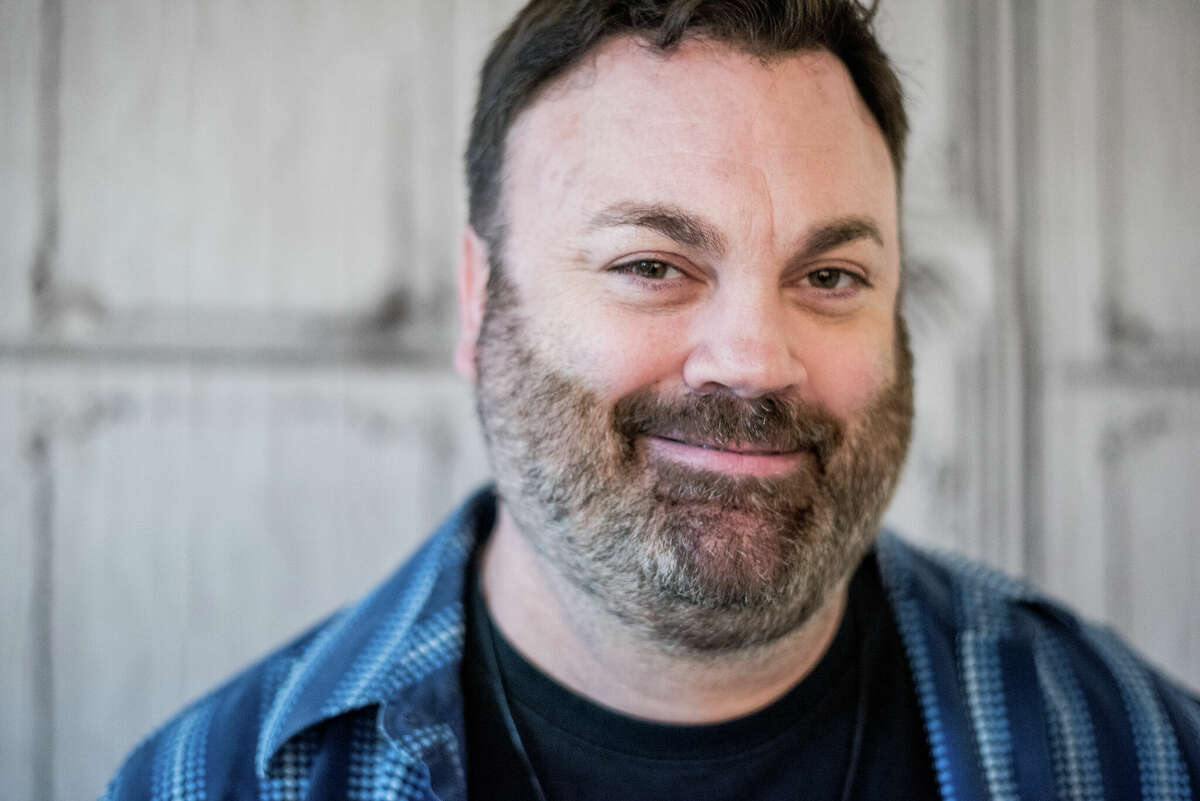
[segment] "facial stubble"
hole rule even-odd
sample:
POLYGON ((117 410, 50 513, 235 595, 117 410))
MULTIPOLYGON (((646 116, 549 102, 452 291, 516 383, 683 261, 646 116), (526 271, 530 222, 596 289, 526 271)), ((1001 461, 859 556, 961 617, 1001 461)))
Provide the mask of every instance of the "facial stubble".
POLYGON ((501 498, 519 530, 549 570, 617 620, 662 649, 704 655, 741 651, 770 643, 800 628, 823 604, 831 589, 852 572, 870 547, 898 478, 910 440, 912 415, 912 361, 903 320, 897 315, 894 377, 854 419, 846 423, 820 407, 781 394, 745 399, 721 392, 670 399, 643 388, 607 404, 579 379, 555 365, 533 345, 513 286, 494 270, 477 348, 477 406, 501 498), (718 474, 651 457, 644 446, 648 436, 712 443, 742 443, 802 455, 795 470, 772 479, 718 474))

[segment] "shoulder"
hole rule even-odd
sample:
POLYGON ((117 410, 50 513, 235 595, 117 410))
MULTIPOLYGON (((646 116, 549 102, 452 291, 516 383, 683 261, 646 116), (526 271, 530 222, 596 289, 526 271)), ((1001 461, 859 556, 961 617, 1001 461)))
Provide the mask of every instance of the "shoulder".
POLYGON ((222 790, 216 797, 243 797, 238 789, 255 787, 255 756, 263 725, 287 675, 314 640, 334 622, 335 616, 276 651, 185 708, 147 737, 132 751, 109 784, 102 801, 169 800, 188 801, 212 796, 214 788, 222 790))
POLYGON ((1047 771, 1064 783, 1074 776, 1092 777, 1099 787, 1172 787, 1200 780, 1200 706, 1193 695, 1149 665, 1111 629, 1091 624, 1026 584, 957 555, 921 549, 887 533, 880 538, 878 551, 881 573, 905 643, 927 716, 938 718, 938 723, 969 731, 991 780, 1027 767, 1034 751, 1044 752, 1047 771))
POLYGON ((931 629, 949 633, 960 640, 970 637, 997 640, 1009 648, 1052 651, 1077 671, 1103 671, 1115 686, 1140 674, 1164 687, 1164 692, 1177 693, 1196 705, 1194 695, 1159 674, 1111 628, 1093 623, 1019 579, 956 554, 915 546, 889 533, 881 537, 878 548, 881 571, 888 594, 894 606, 908 605, 908 612, 926 619, 931 629))

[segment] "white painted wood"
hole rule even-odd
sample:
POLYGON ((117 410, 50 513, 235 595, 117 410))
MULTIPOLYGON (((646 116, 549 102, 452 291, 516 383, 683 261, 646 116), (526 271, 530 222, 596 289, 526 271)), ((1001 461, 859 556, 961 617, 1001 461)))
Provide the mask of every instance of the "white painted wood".
POLYGON ((1010 166, 1002 159, 1012 141, 1004 111, 1011 78, 1012 27, 994 23, 1004 12, 993 3, 949 3, 938 0, 909 0, 884 4, 880 11, 881 35, 904 81, 912 128, 904 200, 906 293, 905 307, 917 360, 917 416, 913 443, 905 475, 887 520, 913 540, 962 552, 1013 573, 1025 568, 1020 491, 1021 446, 1019 412, 1019 361, 1013 358, 1016 319, 1011 270, 998 269, 1011 254, 1013 220, 1005 216, 1006 198, 1001 195, 1010 166))
POLYGON ((963 366, 980 362, 985 351, 980 341, 981 327, 997 314, 982 287, 990 285, 993 261, 990 238, 979 224, 944 209, 939 213, 909 214, 906 225, 908 286, 905 302, 915 358, 916 410, 913 441, 903 480, 888 514, 888 523, 916 542, 964 551, 1010 570, 1019 568, 978 525, 972 513, 976 496, 985 491, 983 465, 972 462, 973 447, 983 431, 972 404, 982 388, 973 382, 964 382, 963 366))
POLYGON ((1038 567, 1038 577, 1045 590, 1066 600, 1086 615, 1102 619, 1106 617, 1108 592, 1104 582, 1105 566, 1108 558, 1103 533, 1105 529, 1103 479, 1099 433, 1104 428, 1104 410, 1093 405, 1081 405, 1074 394, 1061 390, 1048 393, 1045 399, 1045 422, 1042 434, 1045 505, 1041 511, 1042 535, 1040 544, 1043 561, 1038 567))
POLYGON ((1102 393, 1089 386, 1060 394, 1051 405, 1048 419, 1050 450, 1048 470, 1057 476, 1049 515, 1062 530, 1073 527, 1075 537, 1052 537, 1046 587, 1088 617, 1112 623, 1151 660, 1193 688, 1200 687, 1200 591, 1200 528, 1196 521, 1196 477, 1200 475, 1200 408, 1193 390, 1186 388, 1152 390, 1136 387, 1110 387, 1102 393), (1070 503, 1065 494, 1072 492, 1095 499, 1093 503, 1070 503))
POLYGON ((55 799, 94 797, 102 788, 117 752, 129 748, 159 722, 158 708, 167 702, 183 698, 185 620, 187 595, 185 469, 176 456, 186 445, 186 434, 158 429, 137 437, 138 414, 155 381, 143 371, 120 381, 108 371, 76 370, 38 378, 33 387, 39 402, 55 410, 50 446, 53 481, 53 536, 56 550, 53 645, 56 713, 71 723, 57 728, 54 746, 55 799))
POLYGON ((1029 80, 1016 88, 1034 93, 1025 109, 1031 116, 1020 122, 1024 154, 1023 236, 1029 250, 1024 254, 1027 296, 1022 299, 1037 322, 1038 340, 1027 344, 1036 349, 1049 372, 1046 381, 1056 381, 1055 367, 1068 363, 1090 363, 1100 359, 1106 348, 1101 325, 1103 305, 1101 227, 1112 222, 1102 219, 1101 171, 1112 167, 1101 163, 1098 125, 1101 109, 1097 95, 1100 73, 1098 14, 1105 0, 1047 0, 1032 6, 1019 6, 1029 49, 1018 54, 1018 68, 1029 80))
POLYGON ((130 0, 101 4, 66 0, 64 37, 62 282, 86 287, 109 313, 140 309, 361 313, 398 281, 415 288, 424 302, 446 289, 456 223, 450 188, 458 179, 450 133, 454 93, 439 75, 452 74, 449 10, 418 1, 295 5, 284 0, 250 6, 237 2, 180 4, 130 0))
POLYGON ((54 596, 56 699, 61 719, 55 748, 56 799, 91 797, 139 737, 235 670, 377 584, 486 472, 471 418, 469 395, 461 382, 442 373, 270 373, 102 368, 82 371, 44 370, 33 381, 37 393, 57 405, 52 448, 55 502, 56 586, 72 589, 54 596))
POLYGON ((32 315, 30 277, 37 242, 40 200, 38 131, 39 27, 38 3, 27 1, 0 3, 0 341, 28 332, 32 315))
POLYGON ((880 40, 902 77, 911 127, 906 172, 906 206, 913 207, 944 206, 951 193, 948 166, 949 146, 956 136, 956 127, 951 116, 957 111, 953 69, 963 54, 955 51, 965 44, 951 37, 954 0, 894 0, 882 4, 879 13, 880 40))
POLYGON ((1139 350, 1153 349, 1200 362, 1200 206, 1200 162, 1196 155, 1200 136, 1200 59, 1194 53, 1200 30, 1200 5, 1192 0, 1162 0, 1149 9, 1127 3, 1108 10, 1105 20, 1118 28, 1105 36, 1111 62, 1099 94, 1105 105, 1120 112, 1119 118, 1104 117, 1111 143, 1105 163, 1110 216, 1106 223, 1106 266, 1113 272, 1109 289, 1113 312, 1139 350))
POLYGON ((1194 688, 1200 688, 1200 526, 1196 496, 1200 470, 1200 406, 1193 392, 1158 392, 1156 397, 1144 401, 1136 416, 1121 427, 1107 431, 1109 451, 1104 454, 1105 471, 1110 483, 1108 538, 1124 538, 1123 548, 1110 556, 1109 592, 1129 586, 1131 609, 1116 618, 1128 636, 1135 638, 1148 656, 1194 688), (1124 450, 1119 448, 1123 434, 1129 446, 1124 450))
POLYGON ((1101 193, 1101 108, 1097 94, 1102 66, 1100 11, 1096 0, 1074 0, 1021 7, 1025 51, 1019 54, 1023 87, 1034 94, 1023 103, 1034 115, 1021 129, 1024 158, 1022 212, 1024 279, 1029 295, 1022 299, 1030 319, 1029 356, 1038 362, 1037 386, 1029 387, 1043 418, 1024 421, 1034 428, 1035 486, 1043 494, 1033 519, 1041 562, 1034 569, 1047 591, 1058 593, 1090 615, 1102 617, 1106 610, 1103 479, 1096 437, 1104 424, 1104 409, 1081 405, 1066 386, 1071 366, 1102 363, 1108 346, 1103 328, 1104 292, 1102 235, 1104 199, 1101 193))
MULTIPOLYGON (((414 124, 405 135, 409 139, 410 183, 400 189, 408 203, 413 235, 404 254, 406 261, 398 265, 397 279, 410 286, 416 298, 422 301, 449 300, 458 248, 461 172, 452 168, 460 163, 457 137, 453 133, 457 96, 473 94, 468 87, 456 86, 455 53, 450 44, 456 40, 455 7, 452 2, 429 3, 418 0, 411 5, 410 20, 415 36, 414 58, 406 66, 412 82, 409 105, 414 124)), ((453 308, 447 303, 443 308, 448 312, 453 308)))
MULTIPOLYGON (((454 99, 454 113, 455 153, 460 157, 465 152, 469 128, 478 86, 478 76, 483 59, 493 40, 524 3, 519 0, 489 0, 483 3, 476 0, 453 0, 455 13, 454 68, 454 84, 457 88, 454 99)), ((459 204, 465 220, 466 190, 459 189, 459 204)), ((456 163, 456 178, 462 174, 461 165, 456 163)))
POLYGON ((1200 31, 1200 12, 1188 3, 1124 4, 1074 1, 1040 3, 1031 19, 1034 52, 1025 69, 1037 85, 1037 116, 1024 143, 1032 150, 1025 273, 1033 293, 1027 302, 1034 313, 1043 419, 1030 420, 1042 459, 1038 579, 1086 613, 1113 623, 1156 662, 1194 687, 1200 686, 1197 664, 1200 560, 1196 547, 1200 502, 1195 492, 1200 339, 1195 323, 1200 284, 1191 265, 1200 264, 1200 240, 1193 229, 1200 195, 1192 136, 1182 126, 1195 124, 1200 108, 1192 86, 1200 61, 1190 43, 1200 31))
POLYGON ((0 660, 0 773, 4 778, 0 786, 0 799, 43 799, 36 790, 37 748, 41 725, 48 723, 38 706, 37 669, 37 638, 48 633, 39 627, 36 605, 37 558, 35 493, 36 489, 35 456, 31 449, 35 425, 22 403, 23 370, 0 367, 0 503, 4 521, 0 544, 0 643, 4 643, 0 660))

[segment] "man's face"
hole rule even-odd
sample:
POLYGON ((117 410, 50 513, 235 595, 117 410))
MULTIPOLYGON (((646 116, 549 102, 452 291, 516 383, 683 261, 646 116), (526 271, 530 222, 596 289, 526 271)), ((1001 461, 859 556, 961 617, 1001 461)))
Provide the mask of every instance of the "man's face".
POLYGON ((558 575, 658 642, 692 651, 723 651, 770 642, 803 624, 868 548, 906 452, 911 418, 911 367, 896 306, 900 274, 895 177, 885 141, 839 60, 824 51, 763 62, 720 45, 693 40, 668 57, 621 38, 606 43, 564 79, 552 85, 519 117, 508 136, 502 201, 505 235, 481 328, 474 339, 479 408, 503 503, 520 531, 558 575))

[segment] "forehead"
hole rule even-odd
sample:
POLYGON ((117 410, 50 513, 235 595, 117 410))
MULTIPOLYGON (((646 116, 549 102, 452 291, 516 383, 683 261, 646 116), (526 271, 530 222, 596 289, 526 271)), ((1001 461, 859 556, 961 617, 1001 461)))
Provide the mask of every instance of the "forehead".
MULTIPOLYGON (((630 199, 703 205, 716 196, 745 203, 770 202, 773 214, 799 224, 798 215, 871 213, 887 222, 896 213, 895 176, 883 136, 841 61, 826 51, 799 52, 765 61, 718 43, 692 39, 667 55, 651 49, 629 36, 604 42, 578 66, 546 88, 512 126, 506 144, 504 203, 510 225, 552 208, 559 216, 630 199)), ((713 213, 726 218, 730 208, 712 208, 713 213)))

